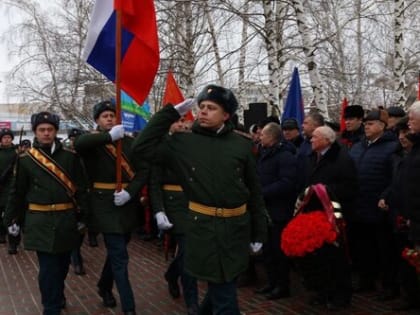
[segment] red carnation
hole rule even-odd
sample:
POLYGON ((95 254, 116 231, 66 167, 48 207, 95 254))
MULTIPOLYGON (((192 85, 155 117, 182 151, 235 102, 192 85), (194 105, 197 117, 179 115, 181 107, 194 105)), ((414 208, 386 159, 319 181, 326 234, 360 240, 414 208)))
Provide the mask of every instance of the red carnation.
POLYGON ((324 211, 319 210, 307 213, 301 213, 292 219, 283 231, 281 238, 281 248, 287 256, 296 257, 302 257, 322 247, 326 242, 331 244, 335 242, 337 238, 337 233, 333 226, 329 221, 324 211))

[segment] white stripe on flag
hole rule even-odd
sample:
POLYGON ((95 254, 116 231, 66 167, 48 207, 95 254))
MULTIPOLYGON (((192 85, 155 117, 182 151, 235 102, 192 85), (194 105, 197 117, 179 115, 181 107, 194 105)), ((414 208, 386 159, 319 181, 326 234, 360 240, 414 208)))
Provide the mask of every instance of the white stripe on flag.
POLYGON ((114 0, 97 0, 94 6, 88 31, 86 42, 82 56, 82 58, 86 61, 92 51, 101 32, 107 21, 108 21, 114 10, 114 0))

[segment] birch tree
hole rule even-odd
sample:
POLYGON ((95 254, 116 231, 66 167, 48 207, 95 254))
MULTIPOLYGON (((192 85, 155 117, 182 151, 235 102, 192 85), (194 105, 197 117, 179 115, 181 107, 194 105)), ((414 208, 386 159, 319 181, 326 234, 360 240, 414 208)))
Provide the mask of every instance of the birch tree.
POLYGON ((394 15, 394 71, 393 71, 395 82, 395 89, 398 98, 397 103, 400 106, 404 107, 407 101, 406 92, 406 86, 404 74, 405 74, 404 49, 403 24, 404 20, 404 16, 405 4, 404 0, 395 0, 394 15))

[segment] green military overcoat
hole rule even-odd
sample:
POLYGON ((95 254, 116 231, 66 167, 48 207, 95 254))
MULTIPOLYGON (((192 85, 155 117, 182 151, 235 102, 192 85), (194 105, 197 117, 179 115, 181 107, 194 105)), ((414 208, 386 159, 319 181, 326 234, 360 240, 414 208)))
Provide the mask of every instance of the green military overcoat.
MULTIPOLYGON (((129 193, 131 197, 130 201, 121 206, 114 205, 114 195, 115 189, 98 189, 94 188, 94 183, 104 183, 115 184, 116 180, 116 163, 114 158, 108 154, 105 148, 105 144, 112 144, 112 139, 108 132, 94 132, 81 135, 75 139, 75 149, 80 154, 83 159, 88 177, 90 192, 90 215, 88 219, 88 225, 89 229, 96 232, 124 234, 130 232, 139 226, 139 193, 142 187, 146 184, 148 174, 146 169, 139 170, 131 181, 126 173, 122 171, 122 183, 129 183, 125 190, 129 193)), ((122 138, 122 151, 130 162, 131 156, 131 146, 133 138, 127 137, 122 138)))
POLYGON ((16 147, 13 145, 9 147, 0 147, 0 209, 3 210, 6 206, 7 200, 9 193, 10 185, 12 177, 13 169, 15 161, 17 156, 16 147))
POLYGON ((185 228, 188 211, 188 201, 183 191, 180 191, 163 189, 162 185, 174 185, 179 186, 180 182, 177 178, 175 173, 165 164, 154 164, 151 169, 149 184, 148 188, 152 209, 154 213, 161 211, 165 212, 170 222, 174 225, 170 232, 180 235, 185 233, 185 228))
POLYGON ((233 208, 246 204, 248 209, 243 215, 225 218, 205 215, 192 211, 187 214, 185 262, 186 270, 193 276, 199 279, 220 283, 231 281, 248 268, 249 242, 265 242, 267 234, 267 213, 265 208, 257 175, 251 142, 233 132, 233 125, 228 122, 218 134, 214 131, 202 128, 197 123, 193 127, 192 133, 177 133, 165 140, 164 147, 158 157, 157 146, 173 122, 177 121, 180 117, 177 111, 169 105, 155 114, 141 134, 136 138, 133 148, 134 153, 141 159, 165 161, 176 173, 187 197, 191 201, 212 207, 233 208))
MULTIPOLYGON (((24 234, 24 245, 25 249, 57 254, 70 251, 78 246, 79 238, 79 232, 77 228, 77 220, 83 220, 87 210, 87 185, 79 158, 73 151, 63 148, 61 143, 56 139, 54 152, 50 156, 65 172, 76 186, 77 190, 73 198, 67 193, 65 188, 51 175, 37 164, 26 152, 21 154, 18 159, 15 168, 4 220, 7 227, 14 222, 24 222, 23 228, 24 234), (28 211, 28 203, 43 205, 70 203, 75 199, 79 209, 71 209, 63 211, 28 211)), ((39 148, 38 142, 34 140, 34 147, 39 148)))

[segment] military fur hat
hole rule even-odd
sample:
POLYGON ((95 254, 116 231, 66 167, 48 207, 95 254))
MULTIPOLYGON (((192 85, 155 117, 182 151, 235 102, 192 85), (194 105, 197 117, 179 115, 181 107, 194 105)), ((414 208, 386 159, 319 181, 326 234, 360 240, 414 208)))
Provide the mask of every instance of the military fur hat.
POLYGON ((377 120, 382 122, 386 124, 387 126, 389 116, 386 110, 380 109, 376 110, 373 110, 368 113, 364 119, 364 121, 370 121, 377 120))
POLYGON ((0 142, 1 140, 3 137, 3 136, 7 135, 11 136, 12 140, 14 139, 14 135, 12 131, 10 129, 6 128, 2 129, 0 131, 0 142))
POLYGON ((50 113, 50 112, 43 111, 32 115, 31 120, 32 130, 35 131, 38 125, 41 124, 46 123, 50 124, 54 126, 57 131, 59 128, 60 119, 58 115, 50 113))
POLYGON ((116 111, 114 102, 111 101, 111 100, 107 100, 96 104, 93 109, 93 116, 95 121, 101 114, 102 113, 106 111, 111 111, 115 113, 116 111))
POLYGON ((203 101, 207 100, 212 101, 222 106, 225 111, 231 115, 235 113, 238 107, 238 102, 232 91, 223 87, 215 85, 208 85, 201 91, 197 98, 197 103, 199 104, 203 101))
POLYGON ((386 109, 386 110, 388 113, 389 117, 400 117, 400 118, 405 116, 406 114, 403 108, 398 106, 392 106, 386 109))
POLYGON ((76 137, 85 133, 85 131, 78 128, 73 128, 68 131, 68 135, 69 139, 71 137, 76 137))
POLYGON ((360 105, 349 105, 351 106, 347 106, 344 111, 344 118, 363 118, 364 116, 364 111, 362 106, 360 105))

